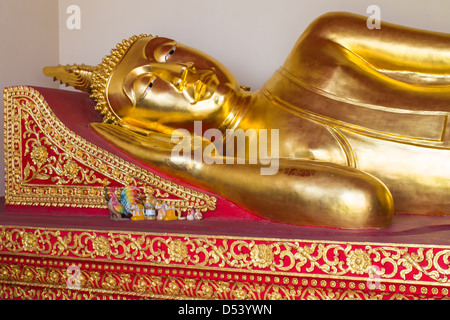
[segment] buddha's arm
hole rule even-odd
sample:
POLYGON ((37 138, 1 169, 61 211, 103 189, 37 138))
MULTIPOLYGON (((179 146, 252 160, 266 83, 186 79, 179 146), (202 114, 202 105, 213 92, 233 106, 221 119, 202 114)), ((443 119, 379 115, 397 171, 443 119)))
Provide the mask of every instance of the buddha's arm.
POLYGON ((196 161, 190 157, 181 157, 171 154, 174 144, 170 142, 170 136, 159 134, 144 136, 136 134, 117 126, 102 124, 91 124, 92 129, 103 138, 134 158, 156 169, 231 200, 241 207, 269 220, 287 223, 345 228, 377 228, 389 225, 393 212, 392 196, 385 186, 377 179, 360 171, 333 164, 304 160, 278 159, 279 168, 275 175, 261 175, 262 164, 208 164, 196 161))

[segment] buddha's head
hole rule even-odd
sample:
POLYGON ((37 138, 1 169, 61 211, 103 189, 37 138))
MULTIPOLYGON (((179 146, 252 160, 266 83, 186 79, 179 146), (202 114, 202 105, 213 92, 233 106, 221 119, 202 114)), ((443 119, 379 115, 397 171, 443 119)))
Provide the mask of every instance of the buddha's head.
POLYGON ((118 44, 97 68, 81 65, 52 67, 44 68, 44 73, 85 91, 90 91, 97 104, 96 109, 104 116, 104 122, 117 124, 124 123, 139 128, 159 131, 158 128, 165 127, 174 129, 188 127, 195 121, 214 118, 228 109, 227 105, 233 101, 240 90, 238 82, 229 70, 219 62, 206 54, 167 38, 142 35, 133 37, 118 44))

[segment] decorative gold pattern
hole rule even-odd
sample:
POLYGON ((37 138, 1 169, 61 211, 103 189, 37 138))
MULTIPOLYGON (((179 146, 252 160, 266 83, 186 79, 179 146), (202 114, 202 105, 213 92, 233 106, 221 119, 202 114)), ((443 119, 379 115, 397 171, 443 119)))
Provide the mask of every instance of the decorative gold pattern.
POLYGON ((259 244, 261 245, 255 245, 251 250, 250 255, 254 265, 260 268, 265 268, 271 265, 274 259, 274 254, 271 247, 268 246, 264 244, 259 244))
POLYGON ((389 291, 385 286, 379 290, 373 290, 367 291, 363 282, 357 287, 355 282, 337 282, 322 280, 319 285, 315 279, 310 280, 304 279, 299 286, 297 278, 287 279, 283 285, 269 282, 266 278, 263 282, 260 276, 255 283, 253 274, 249 276, 249 282, 246 275, 237 277, 225 272, 212 274, 216 279, 207 279, 202 277, 211 275, 207 273, 180 269, 161 269, 134 267, 123 267, 112 265, 103 265, 92 263, 87 264, 59 261, 11 257, 4 256, 0 261, 0 298, 5 299, 21 298, 26 299, 140 299, 147 298, 170 299, 228 299, 287 300, 291 299, 324 300, 409 299, 447 299, 448 288, 431 287, 431 295, 427 295, 428 291, 427 287, 422 287, 420 296, 413 294, 416 290, 414 286, 409 286, 409 293, 404 292, 406 287, 402 285, 399 293, 394 285, 389 286, 389 291), (71 276, 66 270, 71 266, 78 266, 80 270, 80 288, 70 291, 67 282, 71 276))
POLYGON ((73 133, 57 119, 40 93, 32 88, 20 86, 5 89, 4 94, 5 116, 5 162, 6 168, 5 199, 7 204, 102 208, 106 208, 103 186, 113 183, 121 185, 133 185, 152 191, 154 196, 163 199, 182 211, 195 206, 203 212, 216 209, 216 199, 205 194, 183 187, 127 162, 95 146, 73 133))
POLYGON ((30 155, 31 161, 27 161, 23 172, 23 183, 27 183, 34 180, 50 180, 58 185, 77 184, 101 184, 108 185, 110 182, 106 179, 102 180, 97 178, 93 170, 83 169, 73 160, 70 154, 66 153, 60 153, 47 136, 43 135, 32 118, 29 110, 23 110, 22 116, 24 127, 22 136, 25 141, 23 157, 30 155), (55 156, 49 156, 52 152, 56 154, 55 156))
POLYGON ((59 80, 61 84, 68 86, 72 86, 77 89, 82 91, 91 92, 92 78, 96 67, 85 65, 86 64, 79 65, 73 64, 75 65, 59 65, 55 67, 45 67, 43 71, 46 76, 52 77, 55 81, 59 80))
MULTIPOLYGON (((285 289, 288 284, 297 285, 296 279, 316 278, 310 282, 301 283, 303 287, 318 284, 316 279, 321 280, 320 286, 354 289, 359 281, 359 289, 370 289, 378 284, 383 292, 400 284, 409 287, 409 292, 415 294, 417 290, 424 294, 433 294, 433 290, 426 287, 433 286, 439 291, 444 290, 448 293, 450 268, 449 267, 450 248, 437 246, 425 246, 366 243, 349 243, 270 239, 249 239, 233 237, 166 235, 147 233, 138 233, 98 231, 7 227, 0 228, 0 255, 12 255, 38 258, 89 261, 114 264, 126 269, 127 265, 139 268, 170 268, 187 270, 202 277, 224 279, 215 274, 227 274, 228 280, 254 280, 268 284, 281 285, 285 289)), ((178 279, 158 294, 177 295, 185 285, 178 281, 189 281, 178 279)), ((215 295, 222 287, 216 282, 205 282, 202 289, 195 287, 207 297, 212 287, 215 295)), ((137 287, 127 289, 140 291, 139 286, 148 286, 157 280, 143 275, 137 287)), ((111 275, 105 285, 111 290, 121 283, 116 276, 111 275)), ((248 298, 247 294, 236 289, 233 298, 248 298)), ((279 294, 271 292, 272 299, 279 294)), ((406 292, 399 286, 397 291, 406 292)))
POLYGON ((360 249, 356 249, 348 254, 347 259, 347 263, 351 272, 358 274, 363 274, 367 272, 368 270, 372 265, 370 257, 366 252, 360 249))
POLYGON ((296 278, 288 279, 284 285, 272 283, 258 279, 256 283, 253 275, 249 276, 250 281, 246 280, 246 276, 239 276, 239 280, 233 279, 232 275, 227 273, 214 274, 215 279, 206 279, 201 277, 206 275, 202 272, 179 269, 161 269, 133 267, 124 267, 109 265, 79 263, 80 273, 80 288, 76 290, 69 290, 67 281, 71 275, 67 271, 68 266, 78 266, 72 262, 52 261, 6 257, 0 260, 0 298, 49 299, 121 299, 140 298, 187 299, 250 299, 279 300, 284 299, 335 300, 350 299, 354 300, 371 299, 379 300, 384 299, 447 299, 448 289, 435 287, 431 288, 432 295, 426 295, 429 291, 426 287, 422 287, 420 295, 411 294, 416 291, 414 286, 408 286, 411 293, 395 292, 395 286, 378 290, 367 291, 364 283, 360 283, 357 289, 355 282, 340 282, 339 287, 335 281, 328 281, 322 280, 319 286, 315 279, 311 280, 303 279, 300 286, 296 278), (440 292, 444 296, 437 296, 440 292))

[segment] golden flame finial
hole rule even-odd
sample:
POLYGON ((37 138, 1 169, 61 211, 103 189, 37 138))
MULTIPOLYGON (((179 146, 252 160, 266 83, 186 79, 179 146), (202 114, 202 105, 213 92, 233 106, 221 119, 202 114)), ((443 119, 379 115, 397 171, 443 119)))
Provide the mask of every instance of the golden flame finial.
POLYGON ((79 65, 73 64, 75 65, 59 65, 55 67, 46 67, 42 70, 46 76, 52 77, 55 81, 59 80, 61 84, 65 84, 67 86, 71 86, 79 90, 89 92, 91 91, 91 86, 93 74, 94 70, 95 72, 96 67, 83 64, 79 65))

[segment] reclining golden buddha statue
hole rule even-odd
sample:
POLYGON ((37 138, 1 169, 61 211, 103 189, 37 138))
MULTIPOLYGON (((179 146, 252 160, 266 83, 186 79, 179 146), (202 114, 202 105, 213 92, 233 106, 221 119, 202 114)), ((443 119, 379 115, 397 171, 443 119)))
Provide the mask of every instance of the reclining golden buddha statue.
POLYGON ((283 65, 259 90, 252 92, 241 86, 229 70, 216 60, 203 53, 168 38, 143 35, 124 40, 98 66, 74 65, 44 68, 44 73, 81 90, 91 92, 97 109, 103 115, 104 123, 91 123, 93 131, 120 150, 149 166, 226 198, 256 215, 273 221, 301 225, 347 228, 382 228, 390 225, 394 213, 421 214, 450 214, 450 128, 447 124, 450 110, 450 35, 413 29, 385 23, 378 29, 367 29, 366 17, 345 13, 328 13, 316 19, 301 36, 283 65), (252 163, 248 144, 241 150, 229 142, 228 130, 237 129, 274 132, 266 144, 269 151, 252 163), (187 144, 192 150, 191 157, 174 152, 186 132, 201 138, 203 142, 187 144), (221 151, 216 140, 206 134, 211 128, 223 134, 221 151), (277 171, 266 175, 260 170, 272 161, 276 161, 277 171), (199 161, 195 154, 210 147, 210 158, 199 161), (227 161, 231 155, 242 155, 244 161, 227 161), (193 129, 200 121, 202 132, 193 129))

